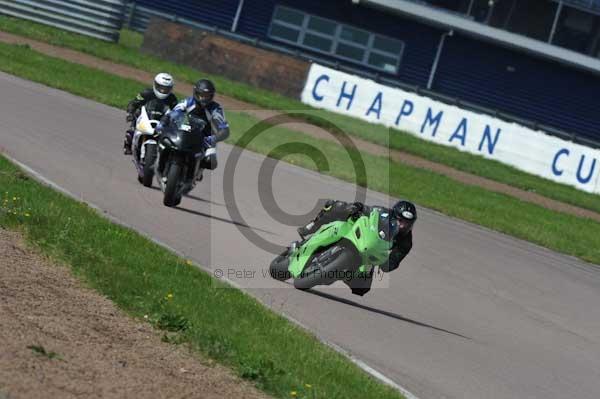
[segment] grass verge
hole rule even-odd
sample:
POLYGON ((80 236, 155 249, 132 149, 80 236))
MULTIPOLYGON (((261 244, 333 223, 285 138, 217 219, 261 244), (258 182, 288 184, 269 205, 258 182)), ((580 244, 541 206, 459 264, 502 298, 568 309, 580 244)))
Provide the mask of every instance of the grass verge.
MULTIPOLYGON (((362 154, 367 173, 366 185, 372 189, 399 197, 407 197, 424 206, 441 211, 446 214, 497 230, 600 265, 600 237, 597 233, 600 225, 594 221, 560 213, 501 194, 493 193, 478 187, 466 185, 429 171, 391 162, 385 157, 362 154)), ((1 70, 117 107, 124 107, 130 94, 143 87, 140 83, 114 76, 97 70, 39 54, 26 47, 0 44, 0 58, 7 61, 0 65, 1 70)), ((323 151, 329 164, 329 170, 322 172, 353 182, 354 174, 350 160, 341 146, 287 129, 278 127, 268 129, 247 146, 250 150, 267 154, 280 145, 297 142, 306 143, 323 151)), ((244 113, 230 112, 228 115, 233 129, 229 142, 236 143, 248 130, 260 121, 244 113)), ((314 170, 319 169, 313 161, 302 155, 284 156, 288 162, 314 170)))
MULTIPOLYGON (((595 211, 600 212, 600 196, 583 192, 572 187, 554 182, 529 174, 495 161, 422 140, 408 133, 372 124, 353 118, 321 110, 315 110, 299 101, 213 75, 204 74, 215 81, 220 92, 232 97, 267 108, 294 110, 312 110, 303 118, 312 123, 322 125, 322 120, 330 121, 350 134, 372 142, 410 153, 432 161, 542 195, 563 202, 595 211)), ((158 59, 141 52, 139 48, 142 41, 141 35, 127 31, 122 31, 121 42, 116 44, 106 42, 31 22, 8 17, 0 16, 0 30, 28 37, 55 45, 70 48, 108 60, 153 72, 168 70, 175 75, 177 79, 192 82, 198 78, 200 71, 158 59)))
MULTIPOLYGON (((131 230, 112 223, 90 208, 36 182, 0 155, 0 227, 21 230, 26 239, 54 259, 69 264, 75 273, 130 314, 142 320, 146 319, 164 332, 163 340, 177 344, 184 343, 233 369, 242 377, 255 383, 257 387, 277 397, 288 398, 293 390, 299 398, 402 398, 399 393, 371 378, 341 355, 320 343, 317 339, 266 308, 254 299, 238 290, 222 288, 223 284, 184 260, 131 230)), ((51 358, 57 356, 39 348, 31 349, 51 358)))

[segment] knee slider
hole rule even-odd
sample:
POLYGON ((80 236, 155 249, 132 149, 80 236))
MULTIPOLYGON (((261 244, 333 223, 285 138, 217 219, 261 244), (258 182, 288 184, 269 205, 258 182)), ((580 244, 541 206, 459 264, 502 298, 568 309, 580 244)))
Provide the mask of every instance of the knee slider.
POLYGON ((202 168, 205 169, 212 170, 216 169, 218 162, 217 164, 217 159, 216 154, 212 154, 203 158, 201 165, 202 168))

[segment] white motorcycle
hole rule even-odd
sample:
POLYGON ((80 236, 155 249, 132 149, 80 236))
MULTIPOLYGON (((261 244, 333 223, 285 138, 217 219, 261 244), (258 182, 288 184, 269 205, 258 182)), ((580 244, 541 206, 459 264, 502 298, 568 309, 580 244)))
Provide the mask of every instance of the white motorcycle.
POLYGON ((143 105, 139 117, 137 118, 135 131, 132 142, 133 162, 136 168, 138 175, 138 181, 147 187, 151 188, 155 172, 155 165, 157 157, 157 143, 155 131, 161 117, 167 112, 168 108, 149 112, 143 105))

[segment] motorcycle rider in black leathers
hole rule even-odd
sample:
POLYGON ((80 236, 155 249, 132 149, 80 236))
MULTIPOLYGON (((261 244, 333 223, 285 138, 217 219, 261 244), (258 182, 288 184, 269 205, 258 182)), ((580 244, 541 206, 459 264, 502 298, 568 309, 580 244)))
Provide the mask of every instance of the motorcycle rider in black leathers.
MULTIPOLYGON (((205 143, 207 148, 206 155, 201 164, 202 169, 214 170, 217 166, 216 143, 224 140, 228 138, 230 133, 229 128, 229 124, 225 118, 223 109, 214 99, 216 89, 213 83, 209 80, 205 79, 201 79, 194 85, 193 96, 187 98, 175 106, 173 110, 166 114, 162 119, 157 130, 159 130, 168 125, 171 118, 179 113, 186 113, 205 122, 203 130, 195 133, 204 135, 205 143)), ((197 178, 200 180, 202 175, 197 178)))
MULTIPOLYGON (((336 221, 345 221, 352 217, 358 217, 370 214, 374 208, 378 208, 381 216, 390 218, 390 223, 394 226, 393 230, 395 235, 393 239, 393 244, 387 262, 379 266, 383 272, 390 272, 396 269, 412 248, 412 228, 417 218, 416 206, 412 203, 404 200, 399 201, 391 208, 376 206, 367 206, 359 202, 349 203, 341 201, 328 200, 317 216, 307 225, 298 228, 299 235, 303 238, 314 233, 323 225, 336 221)), ((362 296, 370 290, 373 277, 373 270, 366 275, 360 275, 344 281, 351 289, 353 294, 362 296)))
POLYGON ((174 82, 173 77, 166 73, 160 73, 154 77, 153 88, 148 88, 137 94, 135 98, 128 103, 127 110, 127 121, 132 123, 126 133, 124 144, 124 154, 128 155, 132 154, 132 142, 135 129, 136 120, 139 115, 138 114, 142 107, 150 102, 156 101, 165 106, 169 109, 173 109, 178 103, 177 97, 173 94, 174 82))

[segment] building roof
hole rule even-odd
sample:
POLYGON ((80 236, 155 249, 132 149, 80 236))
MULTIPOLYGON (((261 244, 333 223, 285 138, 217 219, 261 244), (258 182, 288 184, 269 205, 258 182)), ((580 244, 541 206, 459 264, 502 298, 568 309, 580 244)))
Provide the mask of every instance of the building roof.
POLYGON ((458 14, 405 0, 351 0, 356 4, 372 7, 414 18, 431 25, 457 31, 480 39, 507 47, 523 51, 595 73, 600 75, 600 59, 595 58, 550 44, 476 22, 458 14))

